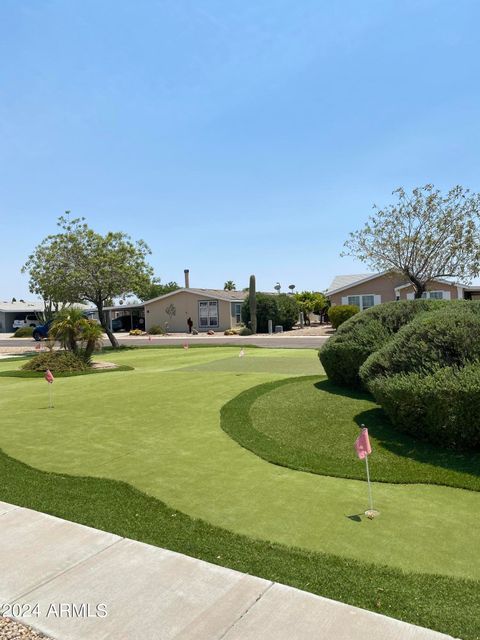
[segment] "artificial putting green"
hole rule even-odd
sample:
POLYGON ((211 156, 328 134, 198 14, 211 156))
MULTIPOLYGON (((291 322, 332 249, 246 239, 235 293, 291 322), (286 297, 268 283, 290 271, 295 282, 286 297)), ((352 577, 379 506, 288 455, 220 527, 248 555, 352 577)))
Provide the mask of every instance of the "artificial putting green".
MULTIPOLYGON (((370 522, 358 516, 367 507, 365 482, 304 473, 270 464, 239 445, 220 429, 220 413, 222 406, 243 391, 260 384, 297 375, 321 374, 316 351, 247 349, 245 358, 238 358, 239 349, 217 347, 200 349, 155 349, 103 354, 102 358, 136 368, 132 371, 59 379, 54 383, 55 409, 49 410, 45 381, 0 377, 1 448, 9 455, 39 469, 66 474, 95 476, 122 480, 190 516, 250 537, 410 571, 474 579, 480 578, 480 560, 474 551, 480 542, 478 530, 479 493, 444 486, 375 484, 373 492, 382 517, 370 522)), ((3 363, 0 370, 12 369, 12 363, 3 363)))
POLYGON ((365 479, 365 465, 359 463, 352 444, 359 435, 359 425, 368 425, 370 439, 374 452, 370 464, 373 481, 380 482, 437 484, 480 491, 480 452, 445 449, 413 438, 396 430, 369 394, 336 386, 328 380, 312 376, 275 381, 254 387, 240 394, 222 408, 222 428, 238 442, 258 455, 271 462, 299 470, 338 477, 365 479))

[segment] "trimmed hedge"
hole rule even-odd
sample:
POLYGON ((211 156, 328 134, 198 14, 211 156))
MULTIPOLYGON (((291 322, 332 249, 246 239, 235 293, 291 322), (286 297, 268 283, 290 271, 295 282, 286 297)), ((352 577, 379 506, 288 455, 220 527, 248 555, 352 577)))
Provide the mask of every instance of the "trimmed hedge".
POLYGON ((431 374, 426 375, 417 372, 393 375, 389 377, 381 376, 374 378, 369 385, 374 397, 384 410, 396 428, 420 439, 459 449, 480 448, 480 362, 461 368, 445 367, 431 374))
POLYGON ((44 372, 48 369, 54 373, 59 372, 77 372, 89 370, 90 368, 82 358, 71 352, 67 351, 49 351, 35 356, 21 368, 26 371, 37 371, 44 372))
POLYGON ((462 368, 468 364, 480 359, 480 314, 474 312, 478 310, 478 305, 468 307, 464 305, 451 305, 431 313, 422 315, 401 329, 385 346, 369 356, 360 369, 360 377, 364 385, 368 388, 371 381, 378 376, 388 376, 400 373, 416 372, 426 374, 433 373, 440 367, 449 367, 462 368))
POLYGON ((360 312, 360 308, 356 305, 339 305, 330 307, 329 312, 329 319, 331 323, 333 328, 336 329, 343 324, 347 320, 355 315, 360 312))
POLYGON ((336 384, 349 387, 361 387, 362 383, 359 374, 359 369, 369 356, 387 343, 393 335, 420 313, 437 310, 447 305, 455 304, 454 302, 439 300, 415 300, 411 301, 400 301, 390 302, 375 306, 352 317, 339 327, 335 335, 328 340, 319 352, 319 357, 330 380, 336 384))

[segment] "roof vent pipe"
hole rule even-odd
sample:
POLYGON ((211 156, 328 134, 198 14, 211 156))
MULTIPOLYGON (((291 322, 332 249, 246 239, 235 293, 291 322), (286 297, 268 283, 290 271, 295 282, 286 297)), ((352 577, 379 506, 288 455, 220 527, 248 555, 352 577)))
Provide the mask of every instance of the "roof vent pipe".
POLYGON ((184 271, 185 281, 185 288, 187 288, 187 290, 190 286, 189 277, 189 269, 185 269, 184 271))

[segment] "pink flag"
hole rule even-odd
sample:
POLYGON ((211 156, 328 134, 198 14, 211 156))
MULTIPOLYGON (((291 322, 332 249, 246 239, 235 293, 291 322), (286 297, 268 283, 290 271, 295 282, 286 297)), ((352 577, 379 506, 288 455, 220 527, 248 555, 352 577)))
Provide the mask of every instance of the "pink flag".
POLYGON ((184 349, 188 349, 189 347, 189 346, 188 342, 185 342, 183 346, 184 349))
POLYGON ((44 377, 47 382, 51 384, 54 380, 54 376, 53 375, 49 369, 47 369, 45 373, 44 377))
POLYGON ((243 347, 240 351, 239 356, 241 358, 245 356, 245 353, 243 347))
POLYGON ((366 455, 370 454, 372 450, 371 451, 371 446, 369 441, 368 430, 366 427, 363 427, 361 432, 355 442, 355 448, 359 459, 364 459, 366 455))

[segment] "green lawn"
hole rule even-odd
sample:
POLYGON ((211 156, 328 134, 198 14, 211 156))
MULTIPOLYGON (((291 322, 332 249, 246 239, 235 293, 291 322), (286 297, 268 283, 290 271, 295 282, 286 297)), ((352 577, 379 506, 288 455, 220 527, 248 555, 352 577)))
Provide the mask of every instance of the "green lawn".
POLYGON ((421 483, 438 484, 480 491, 480 451, 462 452, 439 448, 426 442, 421 442, 395 430, 383 412, 368 394, 337 387, 325 379, 321 380, 316 376, 277 381, 249 389, 235 398, 222 408, 222 428, 241 444, 262 457, 274 463, 305 471, 339 477, 365 479, 365 464, 358 460, 353 445, 362 423, 368 426, 373 452, 370 462, 372 477, 375 481, 399 483, 421 483))
MULTIPOLYGON (((239 394, 255 386, 297 376, 318 375, 319 384, 322 380, 316 351, 247 349, 245 358, 238 358, 239 348, 126 350, 101 356, 135 370, 66 378, 54 382, 55 409, 48 410, 47 384, 42 380, 0 376, 1 447, 9 456, 36 468, 32 470, 4 457, 11 466, 0 486, 1 498, 182 551, 288 583, 472 639, 479 622, 472 603, 480 573, 478 520, 480 493, 436 485, 375 484, 374 491, 381 517, 371 522, 358 516, 366 507, 366 484, 362 481, 322 476, 273 465, 239 445, 220 428, 220 408, 239 394), (31 479, 39 471, 61 473, 64 478, 44 473, 41 477, 55 485, 52 495, 31 479), (134 513, 127 518, 119 498, 131 490, 134 513), (104 503, 100 514, 97 499, 89 502, 88 493, 98 490, 104 503), (147 499, 157 509, 155 517, 142 512, 147 499), (182 534, 165 523, 171 517, 182 523, 182 534), (201 531, 205 539, 188 539, 188 531, 201 531), (92 476, 106 480, 71 479, 69 475, 92 476), (150 497, 107 479, 120 480, 150 497), (356 588, 354 573, 364 572, 356 588)), ((0 371, 8 371, 22 364, 0 362, 0 371)), ((280 420, 283 410, 276 406, 272 411, 280 420)))

